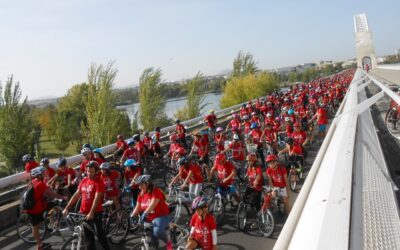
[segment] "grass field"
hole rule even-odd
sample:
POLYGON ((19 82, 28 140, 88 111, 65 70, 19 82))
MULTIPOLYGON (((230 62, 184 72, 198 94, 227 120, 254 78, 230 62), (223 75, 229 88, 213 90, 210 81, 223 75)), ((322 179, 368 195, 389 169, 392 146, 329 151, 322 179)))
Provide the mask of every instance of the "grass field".
POLYGON ((63 156, 67 157, 79 154, 78 153, 75 149, 75 145, 69 145, 69 147, 63 152, 56 149, 49 136, 44 132, 41 137, 40 140, 40 147, 42 154, 43 152, 43 157, 49 158, 50 160, 53 159, 57 159, 63 156))

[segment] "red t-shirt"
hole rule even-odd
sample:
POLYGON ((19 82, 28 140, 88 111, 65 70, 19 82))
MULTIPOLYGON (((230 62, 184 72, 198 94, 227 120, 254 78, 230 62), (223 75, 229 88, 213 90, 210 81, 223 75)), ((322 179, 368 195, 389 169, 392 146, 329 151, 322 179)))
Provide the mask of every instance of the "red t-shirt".
POLYGON ((245 121, 243 124, 244 128, 244 133, 247 135, 250 131, 251 123, 249 121, 245 121))
POLYGON ((249 135, 252 137, 252 142, 253 144, 257 144, 259 146, 263 145, 262 144, 261 139, 262 131, 259 129, 253 129, 250 133, 249 135))
POLYGON ((80 166, 80 170, 83 172, 87 171, 86 170, 86 166, 88 165, 91 160, 94 160, 94 157, 91 157, 91 159, 87 160, 86 159, 82 161, 82 162, 80 166))
POLYGON ((101 158, 94 158, 94 159, 99 165, 99 166, 103 163, 107 161, 101 158))
POLYGON ((150 204, 152 199, 158 199, 160 200, 154 209, 149 213, 146 220, 150 222, 157 217, 166 216, 169 214, 169 210, 168 206, 165 201, 165 196, 161 189, 154 187, 153 191, 150 193, 143 193, 143 191, 139 194, 137 202, 140 203, 140 212, 144 212, 150 204))
POLYGON ((266 171, 267 176, 270 176, 272 180, 272 186, 281 188, 286 187, 286 181, 284 177, 288 174, 287 173, 286 168, 281 166, 279 166, 275 169, 271 168, 273 167, 268 167, 266 171))
MULTIPOLYGON (((137 167, 133 169, 128 170, 126 169, 125 168, 124 179, 128 182, 126 183, 130 184, 132 180, 135 176, 137 173, 139 177, 142 173, 142 169, 141 167, 137 167)), ((132 186, 132 189, 138 188, 138 184, 137 186, 136 184, 132 186)))
POLYGON ((46 209, 47 205, 47 203, 45 199, 44 198, 44 194, 48 187, 47 186, 44 182, 36 178, 32 180, 32 182, 34 190, 34 199, 35 203, 33 208, 25 211, 27 212, 25 213, 32 214, 40 214, 46 209))
POLYGON ((215 125, 216 120, 217 122, 217 116, 216 118, 215 114, 210 114, 206 116, 205 119, 207 122, 208 127, 214 127, 215 125))
POLYGON ((194 151, 197 152, 197 153, 199 157, 206 156, 208 154, 208 150, 206 150, 206 148, 208 145, 207 141, 203 139, 199 139, 201 140, 197 140, 192 143, 197 147, 194 151))
POLYGON ((139 151, 135 148, 129 148, 125 150, 123 154, 122 158, 131 159, 133 159, 137 161, 139 160, 139 155, 140 155, 139 151))
MULTIPOLYGON (((97 177, 94 179, 90 179, 86 176, 80 183, 78 188, 81 192, 82 193, 82 197, 80 211, 83 214, 89 214, 89 213, 91 209, 95 198, 95 194, 98 193, 105 193, 105 187, 103 182, 97 177)), ((100 212, 103 211, 102 204, 102 200, 100 200, 97 206, 96 211, 96 212, 100 212)))
POLYGON ((301 146, 305 141, 307 137, 307 135, 305 131, 296 131, 292 133, 291 136, 296 144, 301 146))
POLYGON ((255 190, 260 191, 262 190, 263 182, 262 170, 260 166, 256 166, 254 169, 250 167, 247 170, 247 175, 249 179, 249 183, 255 190), (259 175, 261 176, 261 180, 258 183, 256 187, 254 184, 254 183, 257 177, 257 175, 259 175))
POLYGON ((276 140, 275 135, 275 131, 272 129, 264 129, 264 132, 263 132, 265 140, 268 142, 270 142, 270 143, 276 140))
POLYGON ((241 161, 245 160, 245 154, 242 142, 238 142, 238 143, 231 142, 229 145, 229 148, 232 149, 232 157, 237 160, 241 161))
POLYGON ((149 149, 151 148, 151 143, 152 141, 150 137, 144 137, 143 139, 143 143, 146 148, 149 149))
POLYGON ((46 170, 43 175, 44 179, 45 184, 46 183, 53 177, 54 177, 55 173, 55 170, 53 168, 49 167, 47 168, 46 169, 46 170))
POLYGON ((219 185, 225 187, 229 186, 233 184, 234 178, 231 178, 228 182, 222 183, 222 180, 230 176, 235 169, 235 167, 231 162, 227 161, 224 165, 218 164, 217 165, 217 169, 218 175, 219 185))
POLYGON ((111 170, 109 175, 105 175, 101 174, 100 177, 105 186, 106 196, 117 196, 119 191, 117 186, 116 181, 119 177, 119 173, 117 171, 113 170, 111 170))
POLYGON ((180 166, 180 170, 182 174, 181 177, 181 178, 186 179, 190 171, 192 171, 192 175, 189 181, 190 184, 194 184, 203 183, 203 177, 200 166, 199 166, 196 164, 190 164, 188 169, 187 170, 184 166, 180 166))
POLYGON ((128 148, 128 144, 123 140, 118 140, 116 143, 117 149, 118 149, 122 148, 120 149, 125 150, 128 148))
POLYGON ((192 234, 193 239, 195 239, 199 244, 201 249, 207 250, 211 250, 213 246, 212 238, 212 234, 211 232, 212 230, 216 230, 216 225, 214 217, 210 214, 209 215, 208 213, 203 222, 196 213, 194 214, 193 214, 190 222, 190 226, 194 228, 194 230, 192 234))
POLYGON ((214 138, 214 139, 217 144, 217 149, 220 150, 224 150, 225 136, 225 134, 221 133, 217 133, 214 138))
POLYGON ((68 183, 68 175, 71 175, 71 182, 75 177, 75 171, 73 169, 66 167, 64 169, 60 168, 58 170, 57 175, 63 179, 63 182, 66 186, 68 183))
POLYGON ((176 130, 177 136, 180 140, 181 139, 185 138, 185 129, 183 125, 181 124, 177 124, 176 126, 176 130))
POLYGON ((232 130, 236 129, 240 129, 240 122, 238 120, 232 119, 234 120, 231 120, 229 124, 230 124, 232 130))
POLYGON ((26 163, 25 166, 25 171, 28 173, 33 169, 39 166, 39 165, 40 164, 35 161, 30 161, 26 163))
POLYGON ((294 154, 297 155, 303 155, 303 151, 301 146, 294 144, 290 149, 290 155, 294 154))
POLYGON ((317 123, 320 125, 324 125, 328 123, 328 118, 326 110, 322 108, 319 108, 316 113, 317 113, 317 123))

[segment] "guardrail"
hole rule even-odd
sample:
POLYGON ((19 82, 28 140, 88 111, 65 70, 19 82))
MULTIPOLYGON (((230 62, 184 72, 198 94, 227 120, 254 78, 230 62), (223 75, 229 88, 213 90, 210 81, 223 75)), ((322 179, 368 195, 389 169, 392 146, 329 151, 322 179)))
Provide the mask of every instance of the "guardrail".
MULTIPOLYGON (((274 249, 304 249, 306 243, 308 249, 349 249, 352 243, 350 238, 352 209, 352 186, 354 166, 356 164, 354 154, 359 143, 356 139, 357 124, 360 115, 378 100, 386 93, 400 104, 400 98, 384 85, 361 70, 357 70, 350 85, 344 101, 333 120, 330 128, 299 195, 275 245, 274 249), (358 97, 359 91, 363 92, 369 82, 375 84, 381 88, 381 92, 360 103, 358 97)), ((394 219, 393 226, 400 226, 397 208, 393 210, 394 193, 392 185, 387 186, 383 192, 390 195, 393 199, 385 201, 391 202, 390 209, 386 209, 386 213, 390 214, 389 218, 394 219)), ((375 242, 385 242, 386 228, 380 227, 381 231, 374 231, 375 242)), ((400 246, 400 237, 391 237, 391 246, 400 246)), ((367 215, 373 217, 375 211, 364 211, 364 213, 372 213, 367 215)), ((378 149, 369 153, 382 154, 378 149)), ((383 155, 373 155, 374 158, 383 158, 383 155)), ((383 217, 376 216, 372 220, 379 220, 383 217)), ((380 165, 386 168, 384 160, 380 165)), ((374 127, 369 127, 369 131, 374 131, 374 127)), ((379 144, 369 146, 379 148, 379 144)), ((371 235, 365 234, 363 240, 371 235)), ((381 225, 383 221, 376 221, 379 225, 381 225)), ((371 243, 364 246, 371 247, 371 243)))

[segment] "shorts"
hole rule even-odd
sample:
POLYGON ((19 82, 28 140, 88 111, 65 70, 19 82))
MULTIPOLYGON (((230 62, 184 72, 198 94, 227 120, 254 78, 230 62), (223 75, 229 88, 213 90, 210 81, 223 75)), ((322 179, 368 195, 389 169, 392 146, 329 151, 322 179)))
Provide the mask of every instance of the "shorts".
POLYGON ((320 132, 325 132, 326 128, 326 124, 320 124, 318 130, 320 132))
POLYGON ((219 185, 217 189, 217 193, 221 194, 222 197, 224 197, 228 195, 228 194, 232 194, 237 193, 236 187, 232 185, 228 186, 221 186, 219 185))
POLYGON ((37 225, 44 220, 43 213, 43 212, 39 214, 28 214, 30 218, 32 225, 32 226, 36 226, 37 225))
POLYGON ((282 198, 286 198, 287 196, 287 191, 286 187, 281 188, 279 187, 275 187, 274 186, 273 191, 277 191, 277 195, 282 198))

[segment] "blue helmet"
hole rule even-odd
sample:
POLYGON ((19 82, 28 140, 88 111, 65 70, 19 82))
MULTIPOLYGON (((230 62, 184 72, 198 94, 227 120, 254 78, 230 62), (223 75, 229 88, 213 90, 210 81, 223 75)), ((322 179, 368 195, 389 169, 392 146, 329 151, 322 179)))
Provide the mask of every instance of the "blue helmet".
POLYGON ((101 154, 102 153, 102 149, 98 148, 97 148, 93 150, 93 153, 96 153, 101 154))
POLYGON ((289 116, 290 115, 294 114, 294 110, 293 109, 289 109, 288 112, 289 116))
POLYGON ((136 166, 136 161, 133 159, 129 159, 125 161, 124 165, 125 167, 129 167, 136 166))
POLYGON ((254 121, 251 125, 250 129, 251 127, 251 129, 258 128, 258 124, 255 122, 254 121))

